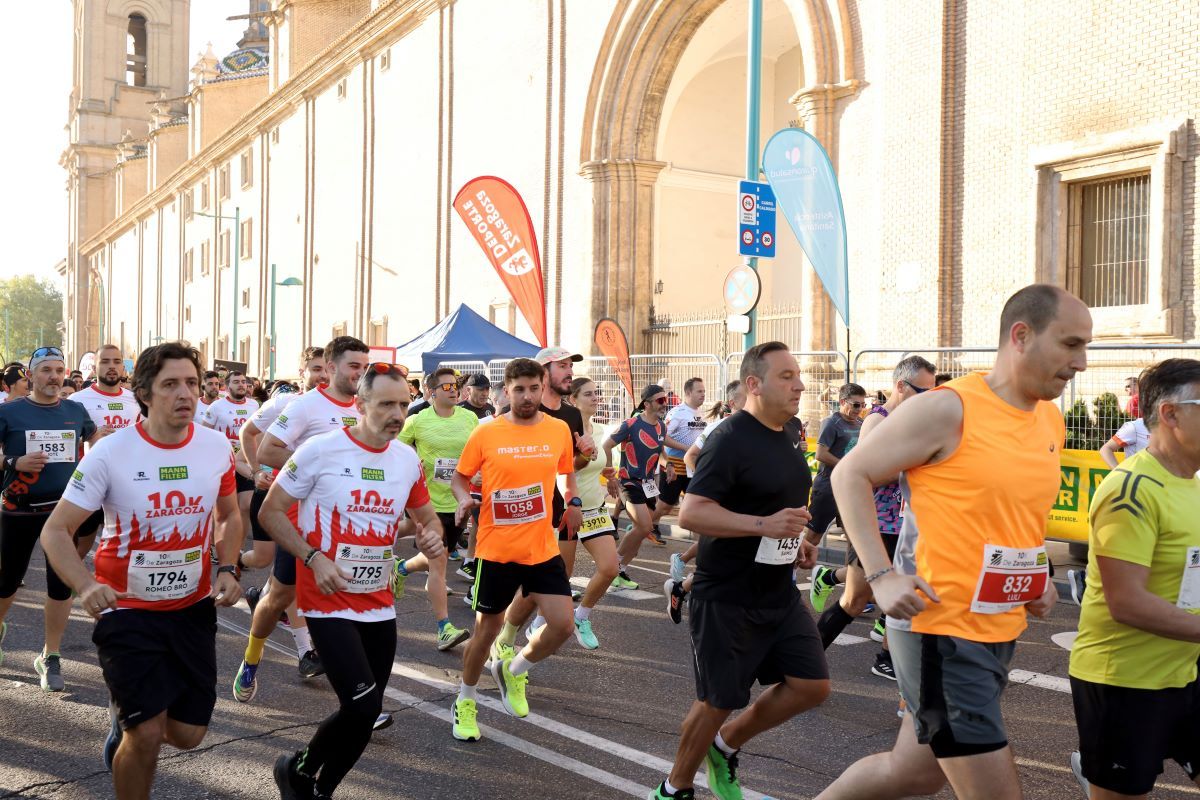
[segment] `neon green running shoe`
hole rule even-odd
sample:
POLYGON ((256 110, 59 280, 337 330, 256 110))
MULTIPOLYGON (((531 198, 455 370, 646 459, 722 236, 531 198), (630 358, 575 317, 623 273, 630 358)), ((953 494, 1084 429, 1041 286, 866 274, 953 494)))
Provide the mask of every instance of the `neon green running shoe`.
POLYGON ((492 663, 491 673, 498 687, 505 709, 515 717, 522 718, 528 716, 529 709, 526 697, 526 688, 527 678, 526 674, 513 675, 510 670, 511 659, 492 663))
POLYGON ((446 625, 439 633, 437 639, 437 649, 440 651, 446 651, 455 647, 470 638, 470 631, 458 628, 451 623, 446 625))
POLYGON ((406 582, 408 575, 401 572, 401 566, 404 562, 400 561, 396 561, 393 568, 390 584, 393 595, 396 600, 401 599, 404 595, 406 582))
POLYGON ((714 743, 710 745, 705 760, 709 789, 719 800, 743 800, 743 794, 737 778, 738 758, 737 752, 727 757, 714 743))
POLYGON ((626 573, 622 571, 615 577, 611 583, 611 588, 618 589, 635 590, 639 588, 639 584, 631 579, 626 573))
POLYGON ((679 789, 673 794, 668 794, 663 784, 661 783, 647 796, 647 800, 694 800, 695 796, 694 789, 690 788, 683 789, 679 789))
POLYGON ((830 595, 836 586, 836 571, 829 567, 819 566, 813 571, 809 593, 810 603, 815 612, 820 613, 824 611, 830 595))
POLYGON ((477 704, 475 700, 467 699, 456 699, 452 707, 453 719, 452 735, 456 740, 465 741, 478 741, 481 737, 481 733, 477 723, 477 704))
POLYGON ((489 655, 490 659, 488 666, 490 668, 492 663, 510 660, 516 656, 517 652, 515 645, 502 644, 499 640, 495 640, 491 646, 489 655))

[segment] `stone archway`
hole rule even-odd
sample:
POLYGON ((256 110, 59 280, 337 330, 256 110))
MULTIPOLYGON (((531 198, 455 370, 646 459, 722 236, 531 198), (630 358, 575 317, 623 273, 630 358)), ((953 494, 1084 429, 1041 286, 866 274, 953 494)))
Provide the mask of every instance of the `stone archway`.
MULTIPOLYGON (((698 29, 725 0, 623 0, 617 7, 604 34, 585 107, 579 171, 593 183, 593 222, 592 319, 608 316, 618 320, 627 333, 632 351, 640 352, 653 295, 653 228, 656 180, 664 165, 656 152, 664 100, 678 64, 698 29)), ((802 55, 802 75, 797 77, 798 89, 790 99, 803 126, 820 138, 837 164, 837 100, 855 94, 858 84, 851 0, 784 0, 795 21, 802 55)), ((809 274, 805 280, 805 298, 820 298, 807 304, 810 320, 804 349, 827 349, 834 341, 832 308, 818 281, 809 274)))

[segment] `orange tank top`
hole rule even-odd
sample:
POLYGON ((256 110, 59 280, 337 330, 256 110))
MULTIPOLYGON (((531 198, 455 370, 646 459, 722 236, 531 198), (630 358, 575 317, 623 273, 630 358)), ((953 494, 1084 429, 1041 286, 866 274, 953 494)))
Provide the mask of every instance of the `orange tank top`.
POLYGON ((974 373, 947 383, 938 390, 953 390, 963 402, 963 419, 960 445, 946 460, 904 472, 910 491, 910 508, 917 532, 914 553, 917 571, 938 593, 941 603, 932 603, 912 620, 912 631, 961 637, 976 642, 1003 642, 1016 640, 1026 627, 1026 611, 1023 605, 998 614, 974 613, 971 608, 984 565, 984 551, 990 544, 1010 548, 1043 548, 1047 519, 1060 487, 1060 454, 1066 430, 1061 412, 1053 403, 1041 401, 1032 412, 1017 409, 998 397, 985 382, 985 373, 974 373))

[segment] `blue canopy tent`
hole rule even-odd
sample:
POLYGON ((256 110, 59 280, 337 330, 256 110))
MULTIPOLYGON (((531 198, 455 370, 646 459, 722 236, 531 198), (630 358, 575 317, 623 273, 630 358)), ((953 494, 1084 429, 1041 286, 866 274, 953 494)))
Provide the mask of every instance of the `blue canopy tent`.
POLYGON ((419 361, 421 372, 429 373, 443 361, 478 361, 487 362, 493 359, 532 357, 541 349, 537 346, 520 339, 495 326, 463 303, 449 315, 424 333, 405 343, 396 347, 396 362, 412 366, 419 361))

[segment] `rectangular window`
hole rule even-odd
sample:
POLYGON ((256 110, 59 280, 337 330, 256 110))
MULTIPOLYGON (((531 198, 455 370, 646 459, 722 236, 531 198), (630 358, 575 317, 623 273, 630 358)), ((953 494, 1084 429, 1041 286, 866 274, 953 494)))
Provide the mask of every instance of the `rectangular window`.
POLYGON ((245 337, 240 340, 239 347, 240 357, 237 357, 233 360, 248 362, 249 358, 248 358, 250 350, 250 337, 245 337))
POLYGON ((240 169, 241 185, 243 189, 253 186, 253 149, 248 149, 240 156, 240 169))
POLYGON ((211 265, 210 243, 207 241, 201 243, 201 275, 206 276, 210 273, 211 265))
POLYGON ((182 194, 183 208, 183 215, 188 222, 194 218, 194 189, 188 189, 182 194))
POLYGON ((340 99, 344 99, 347 95, 347 80, 344 78, 338 82, 337 87, 337 97, 340 99))
POLYGON ((223 199, 229 199, 231 195, 230 165, 228 163, 219 168, 218 174, 218 180, 219 196, 223 199))
POLYGON ((369 328, 369 339, 368 344, 372 346, 386 346, 387 342, 387 317, 380 320, 371 320, 369 328))
POLYGON ((230 266, 230 232, 226 230, 221 232, 219 236, 218 253, 218 268, 224 268, 230 266))
POLYGON ((271 135, 271 140, 272 144, 278 144, 280 141, 280 130, 278 126, 272 130, 271 135))
POLYGON ((250 309, 250 288, 242 289, 241 300, 241 304, 242 308, 246 309, 250 309))
POLYGON ((193 281, 194 249, 188 249, 185 253, 184 257, 183 274, 183 279, 185 283, 189 283, 193 281))
POLYGON ((250 259, 252 256, 252 220, 248 219, 241 222, 240 231, 240 259, 250 259))
POLYGON ((336 324, 332 328, 332 338, 336 338, 347 335, 348 326, 346 322, 336 324))
POLYGON ((1139 174, 1073 185, 1069 209, 1074 218, 1067 224, 1077 235, 1078 246, 1074 249, 1076 273, 1079 277, 1078 295, 1092 308, 1146 304, 1149 296, 1149 248, 1150 174, 1139 174))
POLYGON ((208 180, 203 180, 200 185, 200 209, 206 211, 210 208, 210 185, 208 180))
POLYGON ((381 53, 379 57, 379 67, 382 72, 390 69, 391 52, 390 48, 381 53))
POLYGON ((190 324, 192 315, 191 312, 191 306, 189 305, 185 307, 184 314, 184 321, 190 324))

